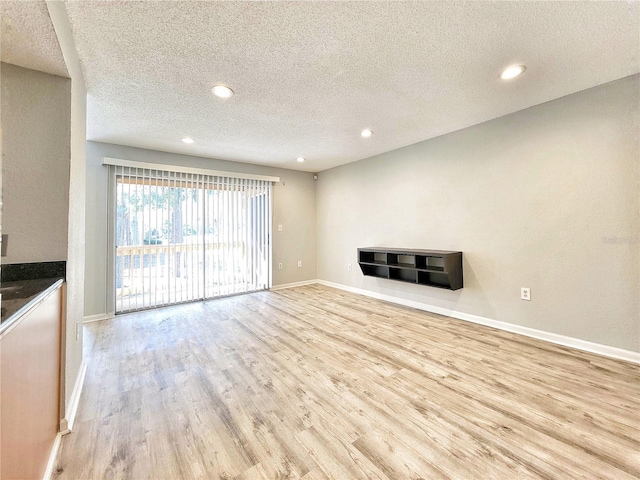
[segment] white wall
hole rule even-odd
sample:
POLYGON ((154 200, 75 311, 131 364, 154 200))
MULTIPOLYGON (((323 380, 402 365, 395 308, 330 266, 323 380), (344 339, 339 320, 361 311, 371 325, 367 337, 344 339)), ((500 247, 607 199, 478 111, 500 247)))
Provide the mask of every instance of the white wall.
POLYGON ((317 185, 318 278, 387 295, 633 351, 640 352, 640 312, 639 95, 640 76, 633 76, 450 134, 320 173, 317 185), (363 276, 356 264, 356 248, 372 246, 454 250, 464 251, 464 288, 454 292, 363 276), (520 301, 520 287, 531 287, 532 302, 520 301), (347 271, 348 262, 355 266, 352 272, 347 271))
POLYGON ((85 147, 86 139, 86 107, 87 99, 86 88, 64 2, 48 1, 47 6, 71 81, 70 116, 70 154, 68 176, 69 182, 68 230, 66 278, 67 282, 65 334, 64 341, 65 350, 63 386, 62 413, 66 422, 71 421, 72 411, 71 397, 80 373, 83 357, 83 332, 81 326, 84 310, 85 211, 86 157, 85 147))
POLYGON ((279 176, 281 180, 273 189, 273 262, 275 267, 273 271, 273 286, 316 279, 316 235, 315 182, 311 173, 203 158, 95 142, 87 142, 86 238, 85 303, 85 317, 109 313, 106 295, 107 261, 107 167, 100 164, 103 157, 108 157, 145 162, 202 168, 232 172, 279 176), (279 224, 283 224, 283 231, 279 233, 275 227, 279 224), (283 270, 276 269, 279 262, 283 262, 283 270), (297 260, 302 260, 302 268, 297 267, 297 260))
POLYGON ((2 190, 3 198, 3 234, 9 234, 7 256, 2 258, 2 264, 67 260, 67 238, 69 193, 70 113, 71 83, 69 79, 27 69, 2 62, 0 66, 3 140, 2 190))

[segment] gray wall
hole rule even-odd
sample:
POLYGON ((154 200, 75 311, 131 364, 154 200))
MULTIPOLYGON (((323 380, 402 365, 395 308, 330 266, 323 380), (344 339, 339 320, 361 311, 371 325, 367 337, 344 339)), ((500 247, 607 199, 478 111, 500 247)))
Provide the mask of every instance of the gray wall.
POLYGON ((154 163, 202 168, 240 173, 248 173, 281 177, 280 183, 274 185, 273 222, 274 226, 273 237, 273 286, 316 279, 316 235, 315 182, 311 173, 210 159, 87 141, 86 241, 86 269, 85 316, 109 313, 106 296, 107 258, 107 167, 101 165, 102 157, 108 157, 154 163), (283 232, 277 231, 277 224, 283 224, 283 232), (277 270, 277 264, 283 262, 283 270, 277 270), (297 267, 297 260, 302 260, 302 268, 297 267))
POLYGON ((66 260, 69 194, 70 130, 71 80, 3 63, 0 65, 3 142, 2 188, 3 200, 3 233, 9 235, 7 256, 2 258, 2 264, 66 260))
POLYGON ((72 79, 64 78, 3 63, 1 67, 3 150, 2 181, 3 209, 3 233, 9 235, 7 256, 1 259, 3 264, 63 260, 67 260, 67 276, 64 324, 64 362, 62 383, 61 416, 66 417, 70 399, 82 361, 82 332, 76 325, 82 322, 84 307, 84 204, 86 116, 86 92, 79 64, 69 69, 72 79))
POLYGON ((640 76, 633 76, 450 134, 320 173, 317 189, 318 278, 358 288, 633 351, 640 351, 640 314, 639 95, 640 76), (464 288, 454 292, 363 276, 357 266, 356 248, 374 246, 459 250, 464 251, 464 288), (531 287, 532 302, 520 300, 520 287, 531 287), (347 271, 347 263, 353 263, 353 271, 347 271))

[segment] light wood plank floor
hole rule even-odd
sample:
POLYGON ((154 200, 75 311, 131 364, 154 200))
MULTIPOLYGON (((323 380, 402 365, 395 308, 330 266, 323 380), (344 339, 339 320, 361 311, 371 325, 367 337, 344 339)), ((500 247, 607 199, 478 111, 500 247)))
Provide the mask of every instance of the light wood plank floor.
POLYGON ((63 439, 55 474, 56 479, 274 479, 278 478, 347 479, 627 479, 640 478, 640 367, 460 321, 407 308, 325 287, 316 285, 254 294, 124 316, 86 326, 89 367, 74 432, 63 439))

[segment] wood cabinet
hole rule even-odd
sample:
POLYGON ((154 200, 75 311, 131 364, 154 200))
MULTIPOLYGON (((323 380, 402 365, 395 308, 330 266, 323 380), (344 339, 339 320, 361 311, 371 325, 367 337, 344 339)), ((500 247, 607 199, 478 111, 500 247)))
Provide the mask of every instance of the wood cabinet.
POLYGON ((60 414, 59 407, 60 397, 61 319, 62 291, 58 286, 0 336, 0 442, 1 448, 0 479, 42 479, 59 428, 60 414))
POLYGON ((364 275, 452 290, 463 289, 462 252, 456 251, 426 250, 416 250, 375 247, 358 249, 358 262, 364 275))

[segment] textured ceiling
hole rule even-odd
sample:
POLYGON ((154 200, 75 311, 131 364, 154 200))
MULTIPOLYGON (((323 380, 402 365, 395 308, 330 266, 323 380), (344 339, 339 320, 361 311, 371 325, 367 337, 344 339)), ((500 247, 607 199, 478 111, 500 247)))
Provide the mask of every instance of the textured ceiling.
POLYGON ((69 77, 62 53, 44 0, 16 1, 0 0, 0 60, 4 62, 39 71, 65 77, 69 77))
POLYGON ((173 2, 67 1, 67 8, 88 87, 88 139, 98 141, 311 171, 320 171, 460 129, 640 71, 640 2, 173 2), (498 78, 503 67, 517 62, 527 65, 527 71, 519 78, 507 83, 498 78), (230 85, 237 94, 227 101, 213 97, 209 89, 219 81, 230 85), (362 139, 358 133, 365 127, 375 130, 372 139, 362 139), (179 142, 184 135, 197 139, 192 146, 179 142), (304 165, 294 162, 299 155, 308 158, 304 165))

